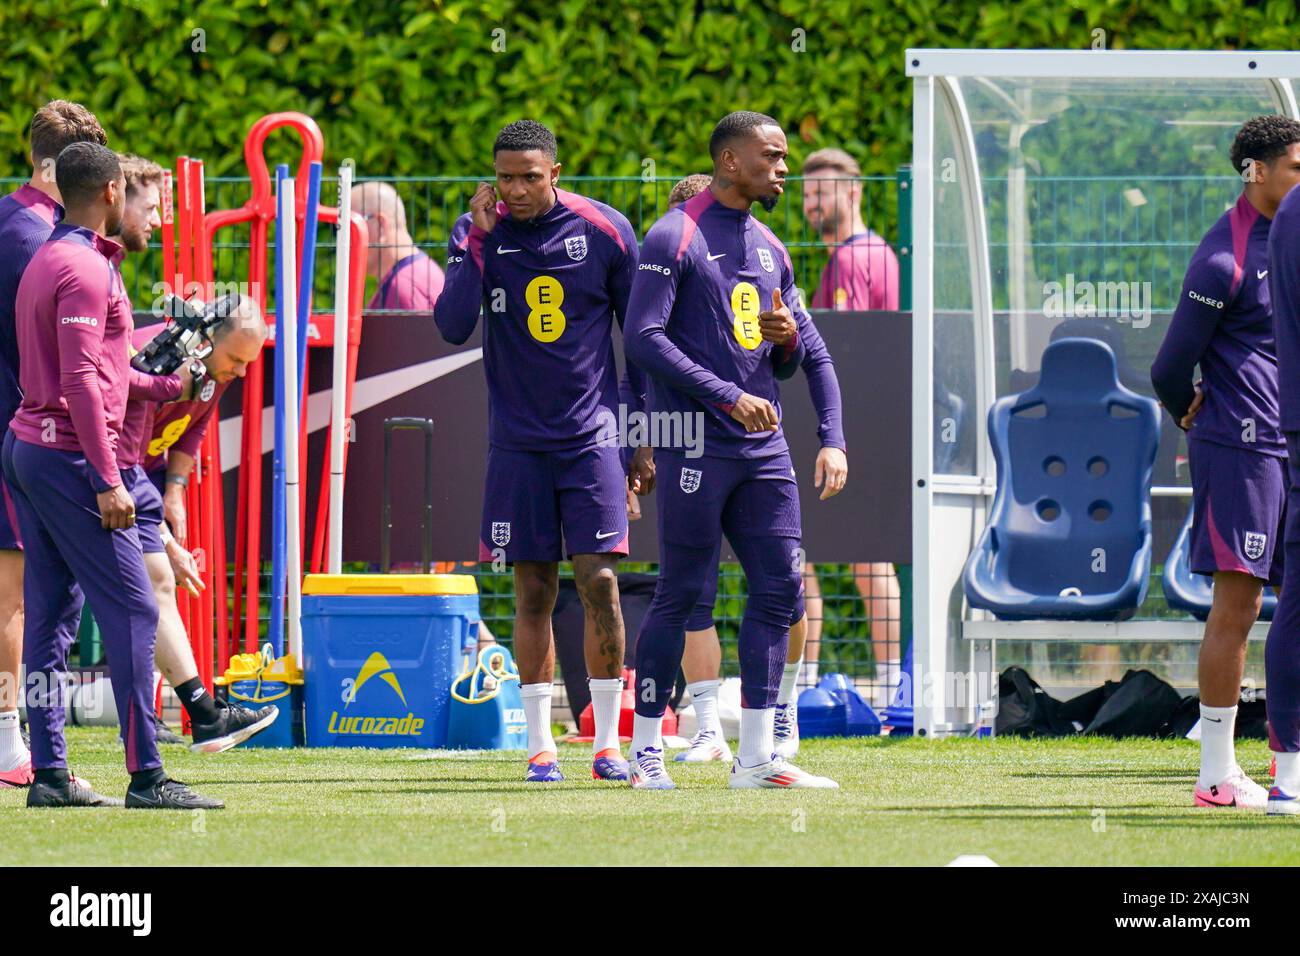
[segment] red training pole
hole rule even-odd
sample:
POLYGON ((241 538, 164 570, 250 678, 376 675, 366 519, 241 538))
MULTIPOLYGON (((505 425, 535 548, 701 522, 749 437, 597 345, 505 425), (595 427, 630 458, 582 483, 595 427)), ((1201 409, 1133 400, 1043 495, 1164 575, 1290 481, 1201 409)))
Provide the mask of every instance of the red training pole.
POLYGON ((164 171, 161 191, 161 205, 160 216, 161 222, 160 239, 162 247, 162 269, 164 281, 169 287, 168 291, 176 295, 176 258, 174 220, 173 175, 170 171, 164 171))
MULTIPOLYGON (((204 240, 205 198, 204 164, 202 160, 192 158, 190 166, 190 186, 191 190, 190 215, 193 281, 198 284, 205 302, 212 298, 210 253, 204 240)), ((205 590, 198 599, 191 599, 192 644, 198 648, 196 659, 203 682, 210 692, 213 687, 211 608, 210 599, 204 600, 205 590)), ((202 519, 203 511, 200 486, 203 479, 201 460, 196 465, 196 479, 188 490, 191 504, 187 506, 187 514, 192 515, 195 522, 195 539, 202 548, 205 541, 205 525, 202 519)))

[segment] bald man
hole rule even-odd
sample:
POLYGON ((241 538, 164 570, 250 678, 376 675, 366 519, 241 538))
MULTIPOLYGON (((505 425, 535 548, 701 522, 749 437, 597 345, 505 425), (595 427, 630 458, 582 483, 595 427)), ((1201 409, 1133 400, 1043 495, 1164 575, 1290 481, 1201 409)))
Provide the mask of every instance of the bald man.
POLYGON ((430 312, 444 285, 444 274, 441 267, 416 247, 408 231, 404 206, 395 189, 388 183, 371 181, 354 186, 351 195, 352 209, 363 215, 367 225, 368 241, 367 274, 379 278, 379 288, 367 306, 367 310, 377 309, 430 312))

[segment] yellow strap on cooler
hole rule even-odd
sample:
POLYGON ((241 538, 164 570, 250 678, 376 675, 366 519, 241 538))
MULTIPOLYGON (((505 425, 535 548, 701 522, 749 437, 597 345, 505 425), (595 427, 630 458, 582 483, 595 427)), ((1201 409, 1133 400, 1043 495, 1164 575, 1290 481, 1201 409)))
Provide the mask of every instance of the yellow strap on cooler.
POLYGON ((463 657, 463 671, 453 682, 450 690, 452 698, 461 703, 473 705, 485 703, 495 698, 506 681, 520 681, 519 674, 506 671, 504 654, 500 645, 490 645, 479 651, 477 665, 472 671, 469 667, 470 654, 463 657), (480 674, 489 676, 497 680, 493 689, 483 696, 477 696, 480 674), (463 696, 457 690, 459 683, 470 678, 469 697, 463 696))
POLYGON ((287 685, 284 691, 273 696, 267 697, 263 697, 261 693, 262 681, 259 677, 257 687, 254 696, 246 696, 235 691, 232 686, 228 691, 229 696, 237 700, 253 703, 264 704, 276 701, 288 696, 292 691, 292 685, 287 685))
MULTIPOLYGON (((247 696, 234 691, 232 683, 228 690, 228 695, 242 701, 265 704, 287 697, 293 691, 293 681, 284 681, 286 689, 282 692, 272 697, 263 697, 261 691, 265 673, 276 660, 273 645, 269 642, 264 644, 258 656, 261 662, 256 676, 257 684, 254 696, 247 696)), ((280 678, 272 678, 271 682, 280 682, 280 678)), ((250 657, 255 655, 244 655, 250 657)))

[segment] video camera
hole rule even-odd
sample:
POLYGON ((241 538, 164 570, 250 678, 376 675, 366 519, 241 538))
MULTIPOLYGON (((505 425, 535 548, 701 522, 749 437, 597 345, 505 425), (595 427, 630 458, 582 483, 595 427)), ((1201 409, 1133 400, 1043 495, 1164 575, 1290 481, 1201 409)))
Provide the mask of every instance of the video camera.
POLYGON ((137 370, 155 375, 170 375, 188 361, 205 358, 213 349, 212 332, 238 308, 241 300, 238 293, 230 293, 206 304, 194 304, 174 295, 167 295, 162 305, 167 321, 164 329, 132 357, 131 362, 137 370))

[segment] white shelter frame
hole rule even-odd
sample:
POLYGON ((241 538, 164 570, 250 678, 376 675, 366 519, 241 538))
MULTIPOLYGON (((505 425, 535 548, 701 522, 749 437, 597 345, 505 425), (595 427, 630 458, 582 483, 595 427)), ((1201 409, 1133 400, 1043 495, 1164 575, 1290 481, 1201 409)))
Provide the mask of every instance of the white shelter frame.
MULTIPOLYGON (((1300 119, 1291 79, 1300 76, 1300 52, 1193 52, 1171 51, 910 49, 906 55, 906 72, 913 80, 912 235, 913 254, 912 423, 913 700, 915 733, 928 736, 969 733, 988 715, 988 697, 997 693, 994 673, 997 638, 1110 642, 1132 640, 1199 641, 1204 626, 1195 621, 1059 622, 1000 622, 967 606, 961 584, 963 567, 985 524, 997 480, 986 432, 986 413, 996 397, 993 300, 988 229, 977 147, 961 81, 980 78, 1017 79, 1259 81, 1279 112, 1300 119), (973 353, 976 407, 967 414, 977 435, 973 476, 934 473, 935 221, 936 118, 941 109, 952 117, 956 142, 955 162, 965 207, 975 342, 973 353)), ((1153 496, 1186 496, 1188 487, 1156 487, 1153 496)), ((1025 201, 1012 182, 1008 189, 1010 203, 1025 201)), ((1251 639, 1262 639, 1267 625, 1257 624, 1251 639)), ((1010 242, 1018 242, 1013 225, 1010 242)), ((1009 270, 1018 269, 1014 255, 1009 270)))

